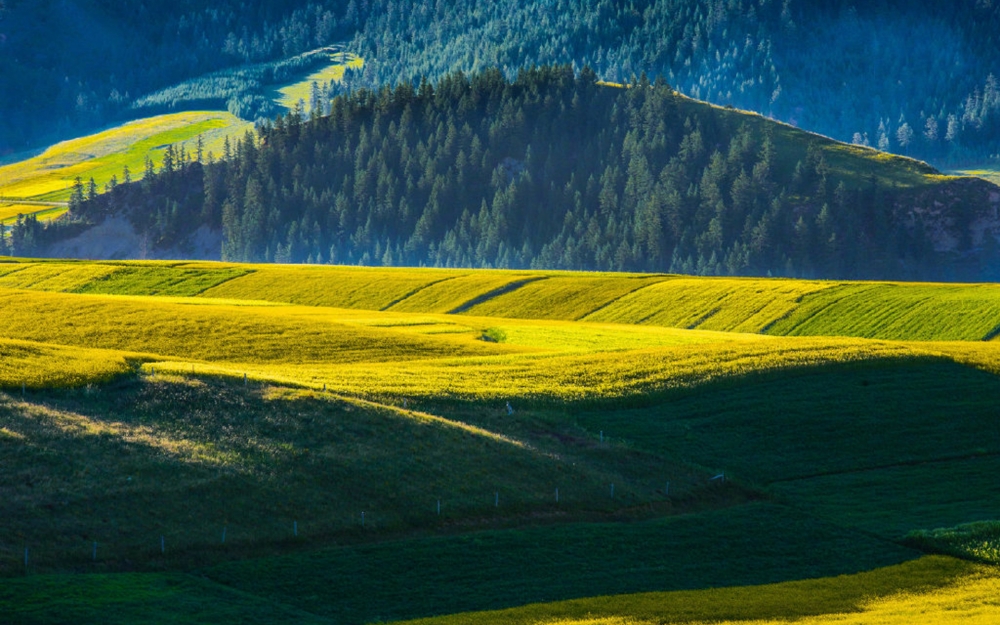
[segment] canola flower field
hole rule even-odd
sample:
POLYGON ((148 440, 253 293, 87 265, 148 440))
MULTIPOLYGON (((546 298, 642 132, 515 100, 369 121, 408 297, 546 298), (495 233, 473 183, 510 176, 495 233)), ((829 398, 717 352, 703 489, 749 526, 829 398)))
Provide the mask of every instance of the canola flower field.
POLYGON ((0 590, 0 609, 26 623, 56 622, 66 612, 91 621, 98 608, 81 589, 104 593, 123 619, 170 622, 176 609, 215 615, 223 622, 350 622, 431 617, 434 621, 528 623, 903 623, 920 613, 925 622, 988 622, 998 614, 994 560, 1000 453, 991 399, 1000 389, 1000 292, 992 285, 864 283, 557 272, 273 266, 196 262, 85 262, 0 259, 0 488, 8 531, 0 541, 0 575, 32 575, 0 590), (355 601, 327 591, 357 570, 355 601), (609 577, 557 574, 561 567, 608 571, 609 577), (27 596, 55 607, 28 614, 27 596), (514 579, 532 561, 541 576, 514 579), (417 584, 410 575, 415 562, 428 574, 417 584))
POLYGON ((148 366, 171 370, 249 376, 364 396, 445 396, 462 398, 557 397, 571 399, 633 396, 723 377, 792 367, 887 358, 945 358, 991 371, 1000 370, 1000 345, 989 340, 1000 325, 1000 289, 989 285, 948 285, 810 282, 786 280, 724 279, 533 272, 241 266, 217 263, 109 262, 0 262, 0 298, 7 313, 0 337, 62 346, 141 354, 148 366), (506 337, 502 343, 482 340, 486 329, 496 328, 506 337))
POLYGON ((778 625, 793 623, 813 625, 868 623, 883 625, 963 623, 984 624, 995 622, 1000 581, 992 567, 980 567, 937 556, 929 556, 912 562, 849 576, 788 582, 773 585, 611 596, 533 605, 492 612, 481 612, 409 621, 413 625, 459 625, 472 624, 509 625, 558 623, 562 625, 676 624, 680 623, 778 625))

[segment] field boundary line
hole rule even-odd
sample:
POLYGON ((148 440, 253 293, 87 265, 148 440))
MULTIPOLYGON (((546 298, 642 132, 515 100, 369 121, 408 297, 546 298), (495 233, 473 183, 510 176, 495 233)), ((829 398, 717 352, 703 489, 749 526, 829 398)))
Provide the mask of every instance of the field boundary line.
POLYGON ((908 467, 930 464, 935 464, 982 458, 1000 457, 1000 451, 985 453, 972 453, 928 459, 912 460, 860 468, 821 472, 799 476, 776 479, 766 483, 769 485, 841 475, 856 474, 895 468, 908 467))
POLYGON ((1000 323, 998 323, 993 329, 986 333, 980 341, 985 342, 989 342, 996 338, 1000 335, 1000 323))
MULTIPOLYGON (((258 271, 253 269, 248 269, 243 273, 226 278, 218 283, 207 286, 194 294, 192 297, 198 297, 202 295, 207 291, 227 283, 231 281, 251 275, 258 271)), ((205 299, 214 299, 209 297, 205 299)), ((183 267, 184 265, 179 266, 183 267)))
POLYGON ((478 305, 500 296, 514 291, 530 283, 542 280, 548 279, 550 276, 533 276, 525 279, 513 281, 503 286, 482 294, 468 301, 449 311, 444 314, 461 314, 478 305))
POLYGON ((471 274, 464 274, 457 276, 452 276, 433 281, 423 285, 407 293, 379 309, 380 312, 387 311, 394 306, 402 302, 420 292, 435 285, 462 277, 471 274))
MULTIPOLYGON (((797 306, 780 317, 769 323, 761 330, 760 334, 769 334, 770 330, 779 322, 786 319, 802 307, 802 302, 808 297, 834 290, 844 291, 854 285, 843 283, 806 294, 797 299, 797 306)), ((817 316, 828 308, 840 302, 847 297, 861 293, 865 293, 878 287, 878 285, 870 285, 862 289, 856 290, 836 298, 816 310, 806 318, 787 329, 785 333, 771 336, 793 336, 790 332, 809 320, 817 316)))
MULTIPOLYGON (((663 279, 647 284, 643 284, 633 289, 614 298, 592 310, 572 320, 574 321, 585 321, 587 317, 597 313, 622 299, 639 291, 665 282, 670 279, 669 277, 664 277, 663 279)), ((650 318, 654 314, 650 314, 646 319, 650 318)))
MULTIPOLYGON (((13 262, 15 263, 4 263, 4 265, 17 265, 17 268, 12 271, 0 274, 0 279, 2 279, 20 272, 22 272, 29 268, 38 265, 36 263, 13 262)), ((19 290, 29 290, 31 289, 15 289, 12 287, 0 287, 4 289, 19 290)))
POLYGON ((721 307, 716 307, 703 315, 692 324, 688 325, 686 329, 691 330, 696 329, 721 311, 721 307))

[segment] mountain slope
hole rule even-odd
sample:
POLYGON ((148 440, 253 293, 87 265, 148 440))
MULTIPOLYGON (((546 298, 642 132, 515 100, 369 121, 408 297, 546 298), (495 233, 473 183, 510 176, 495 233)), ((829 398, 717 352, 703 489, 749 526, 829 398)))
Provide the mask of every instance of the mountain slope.
MULTIPOLYGON (((242 139, 229 162, 201 164, 173 156, 158 173, 89 201, 76 200, 72 215, 93 223, 123 211, 154 250, 174 245, 203 224, 223 232, 222 258, 229 260, 607 270, 665 271, 711 275, 787 275, 830 278, 991 278, 1000 188, 984 181, 941 176, 927 164, 839 143, 757 116, 688 100, 661 82, 640 81, 626 88, 601 85, 592 72, 555 67, 523 71, 511 82, 496 70, 447 76, 437 83, 358 92, 332 100, 329 117, 290 115, 242 139)), ((12 238, 16 254, 42 253, 59 232, 25 227, 12 238), (24 245, 27 232, 36 246, 24 245)))
POLYGON ((0 111, 0 154, 94 128, 129 115, 131 105, 145 95, 175 83, 240 64, 283 59, 314 48, 350 40, 351 50, 372 61, 355 83, 371 87, 424 77, 434 80, 449 72, 499 67, 510 77, 531 64, 571 63, 578 68, 589 65, 603 78, 622 83, 642 73, 664 77, 687 96, 751 109, 817 132, 947 164, 995 160, 1000 96, 996 32, 1000 32, 1000 8, 990 0, 949 4, 887 0, 860 3, 852 0, 762 2, 757 0, 632 0, 623 3, 606 0, 432 4, 423 0, 296 0, 289 2, 187 0, 153 7, 88 0, 7 1, 6 19, 0 19, 0 111))

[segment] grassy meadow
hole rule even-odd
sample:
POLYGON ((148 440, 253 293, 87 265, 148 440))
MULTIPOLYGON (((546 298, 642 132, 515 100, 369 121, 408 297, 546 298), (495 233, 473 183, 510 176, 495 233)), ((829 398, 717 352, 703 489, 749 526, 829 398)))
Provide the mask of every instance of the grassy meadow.
POLYGON ((313 83, 324 84, 341 81, 347 69, 361 69, 364 65, 364 60, 355 55, 344 52, 339 52, 332 55, 331 64, 311 73, 303 79, 297 82, 277 88, 278 95, 275 99, 279 104, 287 109, 292 110, 301 101, 305 103, 307 112, 310 102, 313 83))
POLYGON ((223 136, 240 133, 251 126, 229 114, 221 112, 187 112, 159 116, 136 121, 89 136, 60 143, 27 160, 0 167, 0 198, 13 203, 19 200, 58 202, 68 201, 75 178, 79 177, 86 182, 92 177, 101 189, 115 175, 120 182, 123 178, 123 168, 127 166, 135 179, 141 178, 146 157, 150 158, 159 166, 163 152, 168 144, 185 144, 188 151, 193 151, 197 136, 203 136, 206 144, 206 152, 214 146, 216 155, 220 155, 223 136))
POLYGON ((723 623, 730 624, 745 623, 775 625, 794 622, 812 625, 840 623, 877 623, 881 625, 911 623, 991 623, 995 616, 995 596, 999 587, 995 571, 987 567, 978 567, 952 559, 930 556, 921 559, 860 574, 748 587, 731 587, 708 590, 630 594, 531 605, 504 610, 470 613, 410 621, 422 625, 463 625, 467 622, 510 625, 554 623, 567 624, 723 623))
POLYGON ((1000 391, 1000 343, 993 341, 1000 318, 994 286, 693 278, 663 275, 246 265, 198 262, 82 262, 9 259, 0 264, 0 519, 0 611, 15 623, 86 622, 271 622, 362 623, 424 618, 443 621, 525 623, 809 622, 900 623, 922 610, 938 622, 986 622, 997 613, 995 557, 1000 441, 993 399, 1000 391))
POLYGON ((996 184, 1000 184, 1000 170, 995 163, 984 163, 981 167, 959 170, 953 172, 958 175, 973 176, 979 177, 996 184))
MULTIPOLYGON (((253 128, 253 122, 244 120, 224 111, 187 111, 142 118, 87 136, 64 141, 28 158, 0 166, 0 224, 11 225, 19 214, 33 214, 41 220, 55 219, 65 213, 75 179, 79 176, 85 183, 92 177, 100 190, 114 177, 122 182, 124 168, 128 167, 133 180, 143 177, 145 159, 150 158, 159 168, 166 147, 171 144, 182 148, 193 158, 198 140, 202 141, 205 159, 211 151, 216 159, 222 156, 225 139, 237 140, 253 128)), ((298 77, 288 84, 276 88, 269 95, 280 105, 291 111, 300 98, 308 102, 313 81, 340 81, 347 68, 363 67, 362 59, 347 53, 339 53, 332 56, 329 64, 305 77, 298 77)))

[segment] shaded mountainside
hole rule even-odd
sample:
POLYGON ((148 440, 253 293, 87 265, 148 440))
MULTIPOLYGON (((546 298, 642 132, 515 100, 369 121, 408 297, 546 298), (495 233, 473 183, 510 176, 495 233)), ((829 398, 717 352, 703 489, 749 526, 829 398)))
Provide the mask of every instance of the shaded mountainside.
POLYGON ((222 232, 221 258, 234 261, 658 271, 718 275, 781 275, 835 278, 992 279, 1000 188, 981 180, 943 177, 926 164, 840 143, 753 115, 707 105, 680 96, 663 82, 640 81, 627 88, 599 85, 593 72, 554 67, 524 71, 512 82, 497 70, 448 76, 436 84, 359 91, 333 100, 329 117, 290 115, 237 142, 224 162, 199 162, 196 156, 172 150, 159 172, 149 166, 143 181, 117 186, 101 196, 77 188, 71 213, 77 220, 48 230, 29 222, 17 227, 11 240, 17 255, 53 253, 51 245, 110 215, 126 214, 144 245, 131 256, 176 256, 163 251, 185 246, 198 228, 222 232))
MULTIPOLYGON (((262 0, 181 0, 170 3, 125 4, 100 0, 4 0, 0 12, 0 156, 142 114, 133 105, 159 90, 202 76, 201 87, 217 86, 201 100, 227 100, 239 73, 224 78, 211 72, 280 61, 316 48, 344 42, 367 61, 365 71, 352 77, 355 85, 372 88, 425 77, 433 81, 450 72, 499 67, 510 78, 531 64, 589 65, 604 79, 623 83, 642 73, 663 77, 684 94, 721 105, 734 104, 830 136, 948 165, 996 159, 1000 116, 1000 60, 997 56, 1000 11, 993 0, 943 4, 929 1, 783 0, 574 0, 429 3, 425 0, 291 0, 279 3, 262 0)), ((267 94, 255 93, 234 108, 249 119, 272 112, 253 103, 267 94)))

